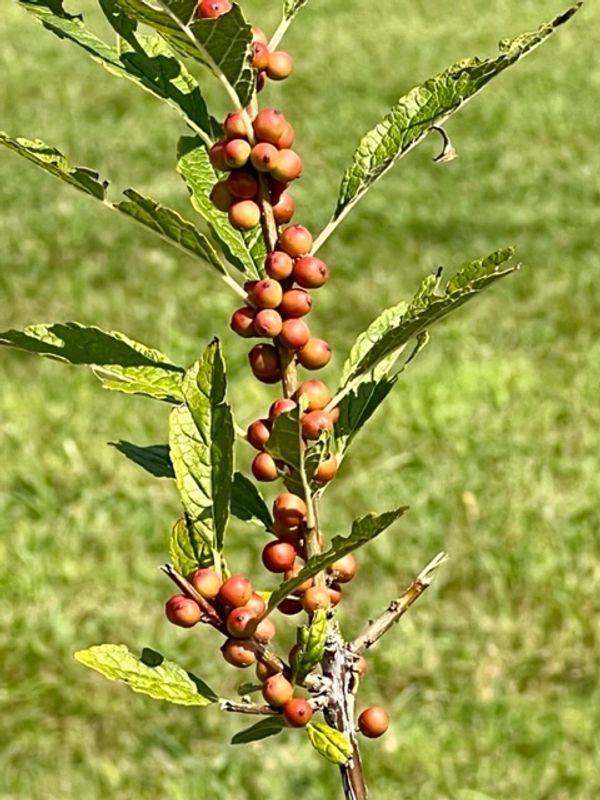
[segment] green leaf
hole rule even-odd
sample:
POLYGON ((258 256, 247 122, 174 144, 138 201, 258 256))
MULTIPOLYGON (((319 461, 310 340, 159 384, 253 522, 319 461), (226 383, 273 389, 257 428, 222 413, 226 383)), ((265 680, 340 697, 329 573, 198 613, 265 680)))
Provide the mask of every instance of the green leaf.
POLYGON ((168 445, 159 444, 155 445, 142 446, 123 440, 116 442, 111 442, 110 444, 126 457, 155 477, 162 478, 175 478, 175 476, 170 458, 168 445))
POLYGON ((295 470, 299 470, 301 466, 303 449, 299 418, 300 410, 297 406, 291 411, 283 413, 276 417, 265 449, 275 460, 283 461, 295 470))
POLYGON ((147 695, 155 699, 164 700, 176 704, 190 706, 206 706, 218 699, 214 692, 205 684, 175 663, 165 659, 154 651, 145 650, 140 658, 131 653, 125 645, 109 644, 102 644, 74 653, 74 659, 110 679, 124 681, 135 692, 147 695))
POLYGON ((362 138, 354 154, 352 163, 343 176, 337 207, 334 213, 335 220, 348 208, 355 204, 381 176, 393 166, 395 162, 420 142, 434 125, 441 125, 491 80, 540 45, 561 25, 571 18, 582 4, 578 3, 533 33, 527 33, 501 42, 498 56, 489 59, 469 58, 459 61, 402 97, 380 123, 362 138))
POLYGON ((308 0, 284 0, 284 4, 283 9, 284 19, 291 21, 303 7, 307 4, 308 0))
POLYGON ((181 384, 184 369, 174 364, 162 352, 147 347, 118 332, 107 332, 95 327, 84 326, 76 322, 31 325, 22 331, 12 330, 0 332, 0 345, 13 347, 72 364, 89 366, 105 388, 132 394, 140 394, 174 403, 182 398, 181 384))
POLYGON ((273 609, 286 597, 291 594, 306 580, 324 570, 333 562, 359 548, 380 534, 408 510, 408 506, 404 506, 381 514, 370 513, 353 522, 350 535, 346 537, 338 536, 333 538, 329 550, 310 559, 296 576, 283 583, 274 591, 269 599, 267 613, 273 609))
MULTIPOLYGON (((418 336, 435 323, 496 281, 518 269, 518 265, 503 266, 514 255, 514 248, 506 248, 497 251, 488 256, 465 264, 443 289, 433 289, 434 277, 436 288, 440 275, 431 276, 424 281, 410 304, 401 303, 383 312, 357 340, 343 369, 342 386, 346 386, 378 367, 388 358, 392 362, 411 339, 418 336)), ((384 374, 389 366, 389 360, 384 366, 384 374)))
POLYGON ((205 543, 206 547, 222 552, 225 530, 229 516, 233 470, 234 425, 231 410, 226 401, 226 373, 219 340, 214 340, 207 348, 201 358, 185 375, 182 388, 184 404, 175 408, 171 413, 169 446, 177 484, 186 514, 196 535, 205 543))
POLYGON ((212 547, 196 530, 188 519, 182 518, 176 522, 172 529, 169 540, 169 558, 174 568, 181 574, 186 577, 190 575, 200 567, 214 567, 215 557, 212 547))
POLYGON ((273 525, 273 518, 261 494, 255 485, 244 475, 240 472, 234 472, 231 499, 231 513, 242 521, 251 522, 264 526, 267 530, 271 530, 273 525))
POLYGON ((314 612, 309 625, 303 625, 298 627, 297 643, 301 646, 295 659, 294 668, 294 673, 296 680, 301 681, 314 669, 321 663, 323 657, 328 624, 327 613, 323 608, 314 612))
POLYGON ((178 171, 182 176, 190 192, 192 205, 208 225, 213 236, 219 243, 229 261, 249 280, 260 278, 262 273, 258 271, 254 258, 256 244, 252 245, 253 239, 233 229, 230 225, 226 214, 216 209, 209 196, 212 188, 219 178, 210 162, 207 149, 198 137, 181 137, 178 149, 178 171))
POLYGON ((266 717, 258 722, 234 735, 230 743, 234 745, 244 744, 263 739, 280 733, 286 725, 285 721, 282 716, 273 716, 266 717))
POLYGON ((263 686, 263 684, 259 682, 249 682, 241 683, 237 690, 239 696, 243 696, 252 694, 261 690, 263 686))
POLYGON ((197 4, 191 0, 157 0, 164 10, 158 10, 142 0, 114 0, 114 4, 133 19, 150 26, 175 50, 204 64, 218 77, 224 77, 235 91, 241 105, 245 107, 250 102, 255 90, 256 73, 251 66, 252 50, 252 31, 240 8, 236 6, 229 12, 215 19, 192 20, 193 10, 197 4))
POLYGON ((64 10, 62 0, 19 0, 20 5, 59 38, 73 42, 112 74, 128 80, 162 100, 184 117, 190 126, 212 140, 219 135, 220 124, 210 116, 197 83, 181 62, 174 57, 163 40, 157 36, 135 36, 136 25, 108 0, 101 0, 100 4, 109 22, 128 44, 120 49, 110 46, 86 28, 81 15, 71 15, 64 10))
POLYGON ((97 172, 85 167, 73 167, 59 151, 38 139, 12 138, 0 130, 0 144, 4 146, 79 190, 100 200, 105 201, 108 182, 100 180, 97 172))
POLYGON ((342 765, 346 763, 352 755, 353 751, 352 745, 345 735, 321 721, 311 721, 306 727, 306 731, 311 744, 317 752, 333 764, 342 765))
POLYGON ((223 276, 230 280, 220 257, 211 242, 188 221, 177 212, 164 206, 132 189, 123 192, 128 199, 115 204, 110 203, 106 198, 109 182, 100 180, 97 172, 84 167, 73 167, 59 151, 39 140, 13 139, 0 131, 0 143, 56 177, 103 202, 105 206, 121 212, 154 232, 170 244, 174 245, 188 254, 205 260, 223 276))

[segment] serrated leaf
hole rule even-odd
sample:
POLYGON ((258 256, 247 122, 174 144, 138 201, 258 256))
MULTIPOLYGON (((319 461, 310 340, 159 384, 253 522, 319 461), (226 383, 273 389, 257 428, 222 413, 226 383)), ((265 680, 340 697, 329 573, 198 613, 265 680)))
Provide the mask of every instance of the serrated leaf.
POLYGON ((313 612, 312 618, 309 625, 303 625, 298 628, 297 642, 300 647, 294 663, 294 673, 297 680, 302 681, 306 676, 321 663, 323 657, 328 624, 327 613, 323 608, 313 612))
POLYGON ((350 206, 355 204, 379 178, 393 166, 396 161, 407 153, 423 139, 434 125, 441 125, 484 87, 487 83, 541 44, 561 25, 571 18, 582 4, 578 3, 534 32, 501 41, 499 55, 490 59, 468 58, 459 61, 402 97, 380 123, 362 138, 354 154, 352 163, 343 176, 338 202, 334 215, 335 220, 350 206))
POLYGON ((185 577, 189 576, 197 569, 201 567, 214 567, 215 556, 211 546, 197 531, 188 519, 182 518, 176 522, 171 531, 169 542, 169 558, 174 568, 185 577))
POLYGON ((76 322, 30 325, 22 331, 12 330, 0 332, 0 345, 13 347, 72 364, 89 366, 105 388, 132 394, 140 394, 174 403, 182 398, 181 384, 184 370, 170 361, 166 355, 133 340, 121 333, 113 331, 106 332, 96 327, 82 325, 76 322))
POLYGON ((252 31, 240 8, 236 6, 229 12, 215 19, 192 19, 193 11, 197 4, 191 0, 156 0, 163 10, 158 10, 142 0, 114 0, 114 4, 133 19, 150 26, 175 50, 204 64, 218 77, 224 77, 234 90, 242 106, 248 105, 255 91, 256 74, 251 65, 252 51, 252 31))
POLYGON ((449 280, 445 287, 435 291, 423 291, 423 283, 411 304, 401 303, 383 312, 358 339, 344 368, 342 386, 346 386, 366 374, 370 373, 386 359, 391 358, 395 361, 396 356, 408 342, 497 280, 517 270, 519 265, 502 267, 514 254, 514 248, 506 248, 497 251, 486 257, 465 264, 455 276, 449 280))
POLYGON ((303 7, 307 4, 308 0, 284 0, 283 13, 285 20, 291 21, 303 7))
POLYGON ((162 478, 175 478, 175 476, 170 458, 168 445, 161 444, 142 446, 123 440, 116 442, 109 442, 114 447, 127 458, 148 472, 155 477, 162 478))
POLYGON ((328 550, 323 553, 309 559, 297 576, 282 583, 272 594, 268 601, 267 613, 274 609, 283 599, 294 592, 302 583, 325 569, 332 563, 345 555, 354 551, 379 535, 408 510, 408 506, 404 506, 381 514, 370 513, 358 519, 353 522, 351 532, 347 537, 339 536, 334 537, 328 550))
POLYGON ((222 553, 225 530, 229 515, 233 474, 233 460, 234 428, 231 410, 226 400, 226 372, 219 341, 215 339, 207 348, 201 358, 185 375, 182 387, 184 403, 171 412, 169 444, 177 485, 187 517, 195 532, 207 547, 222 553))
POLYGON ((209 196, 212 189, 218 178, 216 173, 210 162, 207 149, 198 137, 182 137, 179 142, 177 170, 182 176, 190 192, 192 206, 208 225, 213 236, 219 243, 229 262, 241 272, 248 281, 261 277, 254 260, 253 252, 242 234, 231 227, 226 214, 216 209, 209 196))
POLYGON ((263 739, 280 733, 282 729, 287 726, 282 716, 273 716, 266 717, 258 722, 234 735, 230 743, 234 745, 244 744, 263 739))
POLYGON ((99 174, 95 171, 85 167, 73 167, 58 150, 48 145, 40 139, 13 138, 4 132, 0 130, 0 144, 4 146, 79 190, 100 200, 105 201, 108 182, 100 180, 99 174))
POLYGON ((257 487, 244 475, 240 472, 234 472, 231 499, 231 513, 239 519, 243 521, 257 523, 269 530, 273 527, 273 519, 270 511, 257 487))
POLYGON ((183 116, 194 129, 202 131, 210 140, 219 135, 219 124, 209 114, 197 83, 182 63, 177 60, 159 36, 135 36, 135 24, 108 0, 101 0, 100 4, 108 20, 128 44, 118 49, 106 43, 86 28, 81 15, 71 15, 65 11, 62 0, 18 0, 20 5, 59 38, 71 41, 85 51, 112 74, 128 80, 162 100, 183 116))
POLYGON ((310 742, 316 751, 330 762, 337 765, 342 765, 346 763, 352 755, 353 751, 352 745, 345 735, 321 721, 311 721, 306 727, 306 731, 310 742))
POLYGON ((176 704, 190 706, 206 706, 216 701, 217 697, 209 687, 197 678, 193 677, 177 664, 165 659, 154 651, 144 651, 143 660, 132 654, 125 645, 109 644, 102 644, 75 653, 74 658, 80 663, 98 672, 109 679, 123 681, 135 692, 147 695, 155 699, 163 700, 176 704))

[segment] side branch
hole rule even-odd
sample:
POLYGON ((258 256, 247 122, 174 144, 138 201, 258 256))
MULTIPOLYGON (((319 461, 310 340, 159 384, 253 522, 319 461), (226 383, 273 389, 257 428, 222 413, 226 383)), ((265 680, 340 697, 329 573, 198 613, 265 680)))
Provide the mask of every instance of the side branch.
POLYGON ((231 701, 231 700, 224 699, 220 701, 220 709, 227 712, 260 715, 267 715, 278 716, 281 712, 268 705, 264 704, 243 703, 231 701))
POLYGON ((450 558, 445 552, 441 552, 426 566, 400 597, 392 601, 387 608, 380 616, 370 623, 364 633, 355 639, 350 645, 350 649, 357 654, 360 654, 374 645, 389 629, 395 625, 411 606, 432 583, 435 570, 450 558))

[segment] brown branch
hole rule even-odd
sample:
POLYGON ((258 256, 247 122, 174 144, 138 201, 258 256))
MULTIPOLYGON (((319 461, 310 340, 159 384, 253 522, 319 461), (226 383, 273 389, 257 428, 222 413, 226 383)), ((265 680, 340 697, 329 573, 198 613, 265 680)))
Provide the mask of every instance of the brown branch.
POLYGON ((400 597, 392 601, 384 612, 369 624, 365 632, 355 639, 350 645, 351 650, 356 654, 360 654, 374 645, 389 629, 395 625, 411 606, 431 584, 436 569, 448 559, 448 555, 442 551, 426 566, 400 597))
POLYGON ((224 699, 220 701, 220 706, 221 710, 234 713, 261 715, 268 715, 275 716, 280 715, 281 712, 265 704, 242 703, 224 699))

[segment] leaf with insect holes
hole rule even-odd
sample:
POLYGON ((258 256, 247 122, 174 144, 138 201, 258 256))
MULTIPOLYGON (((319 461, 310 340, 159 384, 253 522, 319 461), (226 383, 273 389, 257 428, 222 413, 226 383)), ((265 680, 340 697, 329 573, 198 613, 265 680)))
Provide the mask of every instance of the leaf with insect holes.
POLYGON ((139 394, 166 401, 175 402, 183 397, 181 388, 184 369, 174 364, 160 351, 147 347, 121 333, 112 331, 106 332, 96 327, 84 326, 76 322, 32 325, 22 331, 12 330, 0 332, 0 345, 13 347, 72 364, 89 366, 105 388, 132 394, 139 394))
POLYGON ((108 0, 101 0, 100 4, 108 20, 122 38, 122 46, 118 49, 101 40, 86 27, 82 15, 71 15, 64 9, 62 0, 18 0, 20 6, 32 15, 47 29, 62 39, 70 41, 80 47, 94 60, 102 65, 109 73, 126 79, 164 101, 197 129, 202 130, 211 140, 220 135, 220 125, 209 114, 197 83, 182 63, 175 58, 162 38, 155 36, 135 35, 136 24, 123 14, 108 0))
POLYGON ((115 6, 131 18, 152 28, 176 51, 204 64, 218 77, 223 77, 235 92, 241 105, 245 107, 251 100, 255 90, 256 74, 251 65, 252 51, 252 30, 239 6, 234 6, 231 11, 215 19, 193 19, 193 13, 198 3, 193 0, 157 0, 158 9, 142 0, 113 0, 115 6))
POLYGON ((297 681, 301 681, 322 662, 328 625, 327 612, 323 609, 318 609, 313 614, 309 625, 298 626, 297 635, 298 653, 294 660, 294 675, 297 681))
POLYGON ((308 2, 308 0, 284 0, 283 13, 284 19, 290 21, 294 18, 297 14, 308 2))
POLYGON ((141 194, 133 189, 127 189, 124 193, 127 199, 112 205, 106 198, 109 181, 100 180, 98 173, 85 167, 73 167, 61 152, 39 140, 13 139, 0 131, 0 143, 56 177, 103 202, 105 206, 124 214, 157 234, 170 244, 175 245, 189 255, 203 259, 219 272, 222 277, 227 275, 224 265, 213 244, 189 221, 184 218, 177 212, 141 194))
POLYGON ((504 266, 514 254, 514 248, 507 248, 496 251, 489 256, 466 263, 444 287, 432 288, 438 283, 437 276, 431 276, 424 281, 410 304, 401 303, 383 312, 356 341, 343 369, 341 385, 342 389, 379 367, 385 359, 391 358, 392 362, 411 339, 419 336, 433 324, 449 314, 496 281, 517 270, 519 265, 504 266))
POLYGON ((263 739, 278 734, 286 727, 286 723, 282 716, 277 716, 273 715, 264 718, 258 722, 234 735, 230 743, 234 745, 241 744, 245 744, 263 739))
POLYGON ((350 206, 354 205, 383 174, 425 137, 434 125, 440 126, 490 81, 541 44, 560 26, 571 18, 582 4, 578 3, 532 33, 527 33, 501 41, 499 55, 490 59, 469 58, 459 61, 403 96, 377 126, 361 139, 350 166, 344 174, 334 216, 335 220, 350 206))
POLYGON ((333 764, 340 765, 346 764, 352 755, 353 751, 352 745, 346 736, 341 732, 329 726, 325 722, 319 721, 311 721, 306 727, 306 731, 311 744, 317 752, 333 764))
POLYGON ((207 149, 198 137, 182 137, 179 142, 177 170, 182 176, 191 194, 191 202, 194 208, 206 222, 213 236, 218 242, 230 263, 240 271, 248 281, 262 277, 254 260, 255 245, 252 231, 247 236, 232 228, 225 213, 219 211, 210 200, 210 192, 218 179, 215 171, 210 162, 207 149))
POLYGON ((169 661, 153 650, 145 649, 140 657, 135 656, 125 645, 109 644, 101 644, 75 653, 74 658, 80 663, 98 672, 108 679, 123 681, 134 691, 156 699, 187 706, 208 706, 218 699, 217 695, 202 681, 186 671, 174 662, 169 661))
POLYGON ((324 570, 335 561, 356 550, 379 535, 408 510, 408 506, 403 506, 381 514, 370 513, 358 519, 353 522, 351 532, 347 537, 339 536, 334 537, 328 550, 321 554, 312 557, 295 577, 283 582, 271 595, 268 602, 267 612, 269 613, 286 597, 291 594, 306 580, 313 577, 319 572, 324 570))
POLYGON ((169 446, 178 488, 187 517, 195 532, 208 548, 222 552, 226 525, 229 517, 233 471, 233 447, 235 434, 231 410, 226 400, 226 373, 219 340, 213 340, 197 363, 185 373, 182 386, 183 404, 173 409, 170 418, 169 446))

